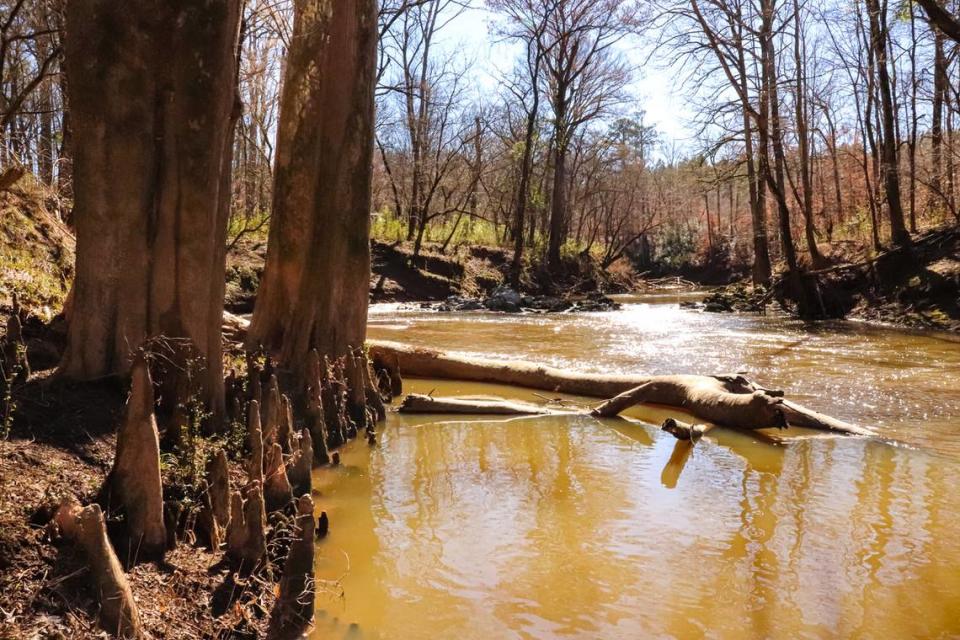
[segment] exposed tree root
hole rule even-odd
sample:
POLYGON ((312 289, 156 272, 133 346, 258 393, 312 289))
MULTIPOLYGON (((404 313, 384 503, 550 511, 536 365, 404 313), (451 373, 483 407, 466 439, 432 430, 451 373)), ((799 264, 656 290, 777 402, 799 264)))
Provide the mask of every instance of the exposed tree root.
POLYGON ((279 511, 288 505, 293 499, 292 487, 288 479, 287 470, 283 460, 283 454, 280 445, 275 442, 270 445, 267 453, 264 486, 264 496, 267 512, 279 511))
POLYGON ((316 598, 315 594, 313 573, 314 555, 314 535, 315 525, 313 517, 314 505, 309 493, 300 497, 297 502, 297 537, 291 545, 285 563, 279 587, 279 595, 272 613, 267 637, 271 640, 291 640, 302 637, 305 631, 312 625, 316 598))
POLYGON ((224 451, 220 449, 207 461, 204 491, 201 500, 201 509, 199 515, 199 525, 202 531, 207 537, 211 550, 217 550, 224 541, 230 518, 230 489, 227 459, 224 451))
POLYGON ((119 638, 131 639, 144 637, 137 607, 129 584, 114 550, 108 538, 104 517, 99 505, 95 504, 82 508, 76 500, 68 499, 60 505, 54 519, 59 531, 64 537, 77 543, 82 549, 86 558, 100 604, 100 625, 105 631, 119 638))
POLYGON ((104 483, 98 500, 108 512, 119 508, 125 513, 130 547, 142 556, 155 557, 163 554, 166 546, 167 538, 163 515, 163 495, 161 482, 159 437, 154 412, 154 398, 153 387, 146 361, 141 355, 133 365, 131 388, 124 420, 118 432, 116 454, 113 466, 104 483))
POLYGON ((246 499, 238 491, 231 494, 231 517, 227 533, 227 555, 236 563, 248 571, 252 570, 266 555, 266 542, 265 538, 266 516, 262 490, 258 482, 254 482, 246 492, 246 499))
POLYGON ((247 442, 251 457, 247 460, 247 470, 249 482, 263 483, 264 460, 263 441, 259 405, 255 399, 249 403, 248 412, 247 435, 247 442))
POLYGON ((288 479, 295 495, 302 495, 310 492, 312 466, 314 461, 312 438, 310 429, 303 429, 295 440, 295 450, 291 460, 287 466, 287 473, 288 479))

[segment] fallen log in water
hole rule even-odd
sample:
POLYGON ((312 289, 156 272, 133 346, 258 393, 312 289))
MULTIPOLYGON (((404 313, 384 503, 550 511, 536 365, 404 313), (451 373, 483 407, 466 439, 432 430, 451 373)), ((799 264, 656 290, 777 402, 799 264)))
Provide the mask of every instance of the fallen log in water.
POLYGON ((782 428, 789 425, 783 410, 782 393, 759 389, 743 376, 717 376, 673 375, 651 377, 641 384, 618 395, 597 406, 592 413, 599 417, 612 417, 637 404, 651 403, 680 407, 698 417, 719 424, 751 429, 774 427, 782 428))
POLYGON ((371 360, 399 370, 388 372, 392 376, 450 379, 517 386, 582 396, 610 398, 595 410, 598 416, 611 416, 634 404, 647 403, 676 407, 701 419, 725 426, 754 429, 789 425, 854 435, 874 435, 871 431, 824 415, 783 398, 781 392, 763 388, 740 375, 697 376, 693 375, 653 376, 585 374, 522 362, 480 359, 386 341, 368 341, 371 360))
MULTIPOLYGON (((596 410, 586 411, 575 409, 556 409, 525 402, 515 401, 492 397, 437 397, 421 394, 408 394, 397 409, 398 413, 429 414, 487 415, 591 415, 595 417, 606 417, 596 410)), ((713 428, 714 424, 688 424, 668 417, 661 425, 661 430, 670 434, 679 440, 696 443, 713 428)))
POLYGON ((408 394, 398 408, 398 413, 450 414, 477 415, 531 415, 564 414, 575 413, 574 411, 556 410, 529 403, 492 398, 433 397, 428 395, 418 394, 408 394))

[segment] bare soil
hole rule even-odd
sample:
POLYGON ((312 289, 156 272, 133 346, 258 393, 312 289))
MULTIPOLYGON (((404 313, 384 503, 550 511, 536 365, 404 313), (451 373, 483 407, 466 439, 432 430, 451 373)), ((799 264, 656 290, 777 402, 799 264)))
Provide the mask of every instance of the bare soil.
MULTIPOLYGON (((49 540, 46 526, 60 500, 71 494, 83 504, 91 504, 112 463, 115 446, 115 429, 121 417, 125 398, 124 386, 113 380, 84 384, 53 382, 48 371, 35 375, 16 395, 17 407, 13 428, 8 440, 0 440, 0 638, 100 638, 105 636, 97 624, 98 607, 81 554, 71 543, 49 540)), ((186 534, 161 563, 138 563, 127 574, 146 630, 155 638, 262 638, 274 600, 275 575, 257 575, 245 580, 235 579, 223 561, 223 553, 212 553, 186 534)))

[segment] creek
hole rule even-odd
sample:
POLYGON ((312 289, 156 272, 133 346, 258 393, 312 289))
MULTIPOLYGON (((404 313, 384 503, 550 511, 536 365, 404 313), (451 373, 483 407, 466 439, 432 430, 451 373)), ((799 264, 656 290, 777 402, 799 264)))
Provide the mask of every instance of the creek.
MULTIPOLYGON (((533 361, 576 370, 615 373, 720 373, 738 371, 814 409, 876 430, 883 439, 822 436, 775 441, 760 434, 716 428, 694 447, 658 430, 658 423, 676 412, 652 408, 632 409, 625 420, 597 420, 583 416, 541 416, 519 419, 389 415, 374 449, 355 441, 342 450, 342 465, 315 470, 318 508, 330 514, 330 535, 317 544, 318 605, 316 638, 641 638, 945 637, 960 634, 960 491, 960 343, 942 337, 879 328, 857 323, 807 324, 781 317, 699 313, 678 306, 698 294, 623 296, 620 311, 585 314, 436 313, 390 304, 371 307, 369 336, 486 357, 533 361)), ((405 390, 440 395, 485 394, 538 402, 535 391, 455 381, 405 380, 405 390)))

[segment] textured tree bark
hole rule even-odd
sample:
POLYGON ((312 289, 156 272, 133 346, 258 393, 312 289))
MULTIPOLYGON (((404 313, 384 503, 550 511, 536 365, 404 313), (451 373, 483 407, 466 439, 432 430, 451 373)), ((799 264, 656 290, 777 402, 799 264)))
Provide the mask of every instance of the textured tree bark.
POLYGON ((893 99, 888 64, 887 39, 886 4, 881 5, 879 0, 867 0, 866 5, 869 14, 870 30, 870 43, 875 55, 878 86, 881 98, 882 122, 883 137, 882 142, 883 176, 891 228, 891 236, 894 243, 901 246, 909 245, 911 240, 905 224, 900 191, 898 142, 895 126, 897 115, 893 99))
POLYGON ((315 593, 313 569, 314 561, 314 506, 310 495, 304 494, 297 500, 297 536, 291 544, 284 566, 277 600, 271 616, 267 639, 272 640, 293 640, 304 637, 305 633, 313 623, 315 603, 315 593))
POLYGON ((72 123, 77 262, 66 350, 59 372, 68 378, 87 379, 129 372, 132 351, 153 335, 188 339, 206 361, 204 392, 214 411, 223 412, 223 393, 220 328, 224 290, 225 247, 233 126, 237 116, 236 63, 240 0, 132 0, 120 3, 107 0, 74 0, 67 7, 66 67, 72 123))
POLYGON ((296 3, 294 31, 289 51, 281 105, 274 200, 266 267, 248 338, 248 346, 262 345, 302 383, 310 350, 314 348, 323 356, 338 356, 362 344, 365 335, 369 280, 369 224, 377 13, 375 0, 300 0, 296 3))
POLYGON ((810 128, 808 124, 809 112, 809 98, 807 94, 806 67, 807 52, 806 47, 806 37, 802 25, 803 20, 799 0, 793 0, 795 87, 794 103, 795 111, 795 125, 800 157, 799 165, 800 181, 802 188, 801 209, 804 220, 804 234, 813 269, 825 267, 827 262, 817 246, 813 204, 813 183, 810 145, 811 143, 810 128))
POLYGON ((98 505, 91 505, 81 510, 78 504, 74 513, 61 516, 75 521, 63 529, 73 531, 76 541, 84 551, 101 607, 99 621, 102 628, 115 637, 129 639, 145 637, 141 624, 139 613, 129 584, 114 550, 109 541, 103 513, 98 505))
POLYGON ((954 41, 960 43, 960 22, 955 18, 935 0, 918 0, 917 4, 921 5, 927 14, 931 23, 935 25, 954 41))
MULTIPOLYGON (((539 107, 539 88, 535 80, 531 88, 533 95, 533 103, 526 115, 526 122, 523 153, 520 168, 519 185, 517 190, 513 228, 513 236, 514 248, 509 277, 511 286, 515 289, 519 289, 522 270, 522 266, 524 243, 525 220, 530 188, 530 175, 532 171, 532 150, 537 114, 539 107)), ((535 59, 535 72, 539 74, 540 59, 542 54, 538 53, 535 59)))
POLYGON ((942 197, 943 158, 943 112, 944 98, 947 90, 948 78, 946 57, 944 49, 944 35, 938 30, 934 28, 934 56, 932 110, 930 133, 931 147, 931 168, 932 172, 931 181, 933 193, 930 199, 942 197))
MULTIPOLYGON (((108 512, 120 507, 125 514, 131 550, 138 555, 150 558, 163 555, 167 538, 163 515, 163 496, 160 465, 159 437, 154 416, 154 392, 146 362, 142 358, 137 360, 132 371, 132 383, 124 420, 118 431, 116 453, 113 466, 100 491, 99 501, 108 512)), ((138 560, 135 554, 132 561, 138 560)))
MULTIPOLYGON (((558 272, 561 266, 561 250, 564 240, 564 234, 567 212, 567 169, 566 164, 569 139, 569 133, 561 124, 554 136, 554 148, 553 185, 552 189, 547 260, 549 270, 554 273, 558 272)), ((555 107, 557 123, 562 123, 566 116, 566 104, 561 96, 558 101, 561 106, 555 107)), ((558 95, 562 96, 566 95, 565 90, 557 89, 558 95)))

